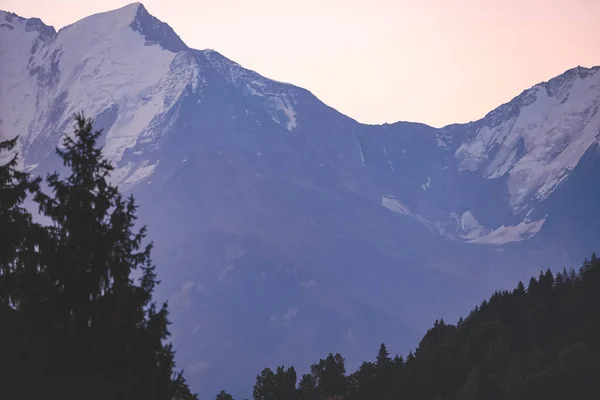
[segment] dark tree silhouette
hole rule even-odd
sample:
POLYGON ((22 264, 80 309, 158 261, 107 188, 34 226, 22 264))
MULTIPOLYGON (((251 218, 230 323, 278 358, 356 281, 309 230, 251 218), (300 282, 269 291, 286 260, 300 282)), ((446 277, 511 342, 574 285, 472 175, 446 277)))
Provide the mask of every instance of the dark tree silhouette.
MULTIPOLYGON (((158 305, 152 301, 152 294, 157 283, 155 269, 150 257, 152 244, 143 245, 145 228, 135 229, 137 207, 133 198, 123 199, 117 187, 110 184, 109 177, 112 167, 102 154, 97 142, 101 132, 93 130, 92 121, 78 114, 74 136, 66 136, 63 148, 56 150, 71 174, 64 178, 55 173, 46 177, 49 193, 41 192, 38 180, 30 180, 26 175, 15 170, 15 159, 0 167, 0 218, 4 219, 2 237, 11 237, 10 246, 0 247, 0 326, 11 326, 6 343, 18 350, 1 357, 3 370, 16 364, 17 386, 7 386, 8 398, 119 399, 193 399, 182 373, 175 372, 174 353, 171 345, 164 342, 169 337, 167 304, 158 305), (51 223, 43 227, 32 222, 31 216, 22 206, 27 191, 33 192, 41 214, 51 223), (132 273, 139 269, 142 275, 136 282, 132 278, 132 273), (32 367, 27 373, 21 368, 32 367)), ((0 149, 14 147, 14 141, 1 144, 0 149)))

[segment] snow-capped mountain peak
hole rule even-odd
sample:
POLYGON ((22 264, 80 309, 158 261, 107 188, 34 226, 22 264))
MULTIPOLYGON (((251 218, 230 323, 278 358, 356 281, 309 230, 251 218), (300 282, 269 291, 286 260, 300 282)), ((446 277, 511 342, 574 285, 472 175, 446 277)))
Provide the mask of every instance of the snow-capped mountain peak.
POLYGON ((507 104, 490 113, 482 120, 472 125, 473 128, 455 151, 455 155, 460 163, 460 169, 473 171, 480 170, 485 177, 491 179, 507 177, 511 204, 516 212, 522 209, 533 199, 543 200, 565 180, 587 150, 598 141, 600 121, 600 69, 577 67, 547 82, 541 83, 527 90, 507 104))
POLYGON ((202 68, 214 69, 243 96, 252 99, 254 107, 259 107, 268 113, 271 119, 289 131, 299 126, 294 106, 299 88, 267 79, 212 51, 190 50, 169 25, 152 16, 141 3, 133 3, 118 9, 89 16, 63 28, 56 34, 52 28, 46 28, 39 19, 27 19, 10 16, 22 25, 21 31, 26 31, 25 26, 37 27, 40 32, 29 29, 28 36, 7 31, 13 27, 2 27, 3 49, 13 65, 4 69, 0 90, 1 120, 0 133, 2 137, 21 136, 19 151, 27 157, 22 166, 31 168, 52 151, 47 142, 60 142, 57 137, 70 130, 69 123, 74 113, 83 110, 99 122, 105 133, 105 155, 119 167, 112 176, 116 182, 132 184, 139 182, 139 177, 148 177, 158 161, 147 158, 148 149, 139 149, 142 144, 154 143, 170 129, 164 116, 178 113, 174 107, 189 88, 201 99, 200 88, 207 83, 202 68), (122 159, 127 150, 131 153, 127 161, 122 159))
MULTIPOLYGON (((141 3, 133 3, 119 9, 90 16, 65 27, 56 34, 37 19, 26 20, 15 16, 9 17, 25 27, 25 35, 2 25, 2 49, 10 50, 10 56, 1 57, 10 61, 8 68, 3 68, 3 76, 0 86, 2 113, 1 137, 21 136, 20 150, 29 158, 40 159, 53 150, 43 143, 60 142, 57 137, 68 131, 72 115, 81 110, 105 122, 105 155, 118 165, 126 150, 134 146, 141 135, 148 134, 148 128, 154 119, 169 111, 187 85, 194 84, 197 73, 184 74, 180 62, 175 62, 179 52, 186 51, 187 47, 168 25, 151 16, 141 3), (172 74, 178 74, 178 79, 173 79, 172 74), (176 71, 172 69, 173 62, 177 67, 176 71)), ((121 182, 136 174, 136 164, 147 172, 150 159, 121 165, 114 175, 116 181, 121 182)), ((190 61, 187 69, 194 68, 190 61)))

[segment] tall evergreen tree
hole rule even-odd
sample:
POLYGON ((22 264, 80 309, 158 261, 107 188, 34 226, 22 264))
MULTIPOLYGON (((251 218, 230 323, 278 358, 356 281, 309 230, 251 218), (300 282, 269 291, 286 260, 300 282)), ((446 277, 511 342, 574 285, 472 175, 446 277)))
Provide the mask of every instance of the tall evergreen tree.
POLYGON ((377 357, 376 358, 376 364, 379 369, 385 368, 386 367, 391 364, 391 358, 389 357, 389 353, 385 344, 382 343, 380 346, 377 357))
POLYGON ((386 346, 382 343, 380 346, 376 359, 376 383, 377 389, 376 391, 377 397, 383 400, 391 399, 392 395, 392 389, 394 376, 393 373, 394 372, 391 358, 390 357, 386 346))
MULTIPOLYGON (((42 193, 37 181, 31 181, 14 170, 14 160, 0 169, 0 218, 7 216, 8 223, 0 228, 20 242, 15 251, 1 247, 0 258, 1 278, 0 301, 1 317, 17 319, 24 326, 30 326, 28 332, 33 339, 31 354, 38 368, 31 375, 36 384, 14 398, 51 397, 60 395, 62 399, 194 399, 181 373, 176 373, 172 345, 164 343, 169 336, 167 304, 158 306, 152 300, 152 294, 157 283, 155 269, 150 257, 151 245, 142 246, 146 228, 135 229, 137 207, 133 198, 123 199, 117 187, 110 184, 109 177, 113 166, 103 157, 97 141, 101 133, 93 130, 92 121, 77 114, 74 135, 65 137, 64 147, 57 152, 71 173, 65 179, 54 173, 46 178, 51 194, 42 193), (31 223, 31 216, 21 208, 25 190, 33 190, 42 215, 50 220, 50 226, 42 227, 31 223), (141 270, 141 278, 135 282, 131 276, 135 270, 141 270)), ((0 147, 7 148, 15 143, 4 144, 0 147)))

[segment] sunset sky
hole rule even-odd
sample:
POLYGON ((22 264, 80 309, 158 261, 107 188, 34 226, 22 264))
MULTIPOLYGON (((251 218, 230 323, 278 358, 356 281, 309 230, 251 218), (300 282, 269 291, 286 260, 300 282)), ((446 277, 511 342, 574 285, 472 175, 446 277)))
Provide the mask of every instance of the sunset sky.
MULTIPOLYGON (((435 126, 478 119, 487 112, 517 95, 524 89, 579 65, 588 67, 600 64, 600 0, 594 0, 349 0, 311 0, 293 1, 271 0, 145 0, 144 4, 150 13, 171 25, 189 46, 200 49, 212 48, 239 63, 268 77, 292 83, 310 90, 326 103, 361 122, 380 123, 402 120, 423 122, 435 126)), ((57 29, 88 15, 126 5, 130 1, 116 0, 91 1, 83 0, 0 0, 0 8, 27 17, 36 16, 57 29)))

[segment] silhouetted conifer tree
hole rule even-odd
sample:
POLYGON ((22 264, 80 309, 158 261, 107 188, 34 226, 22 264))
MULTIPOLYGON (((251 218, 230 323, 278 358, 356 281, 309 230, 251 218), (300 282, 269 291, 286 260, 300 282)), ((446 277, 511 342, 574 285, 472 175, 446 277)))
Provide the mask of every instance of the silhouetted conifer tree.
MULTIPOLYGON (((11 393, 12 398, 106 399, 194 399, 183 377, 175 371, 174 354, 171 344, 164 344, 169 335, 166 303, 158 307, 151 299, 157 282, 150 256, 151 245, 142 245, 146 229, 135 230, 136 205, 132 197, 123 199, 117 188, 108 182, 112 167, 102 155, 97 141, 101 133, 92 129, 92 121, 77 114, 74 135, 65 137, 63 148, 56 150, 71 174, 64 178, 55 173, 46 178, 50 193, 42 193, 38 182, 15 170, 15 158, 0 168, 0 218, 7 220, 0 228, 12 241, 9 247, 0 247, 0 325, 5 326, 9 321, 25 339, 12 338, 18 344, 29 339, 28 348, 18 356, 9 352, 7 363, 13 362, 19 367, 23 362, 36 367, 27 373, 34 385, 22 387, 19 393, 11 393), (51 223, 44 227, 32 223, 30 215, 21 207, 27 191, 33 191, 41 213, 51 223), (141 279, 134 281, 131 274, 140 269, 141 279)), ((0 149, 14 147, 14 142, 2 142, 0 149)))

